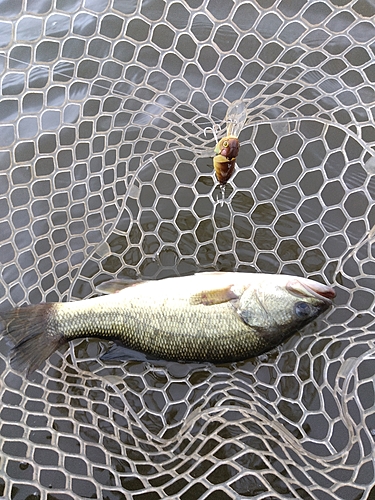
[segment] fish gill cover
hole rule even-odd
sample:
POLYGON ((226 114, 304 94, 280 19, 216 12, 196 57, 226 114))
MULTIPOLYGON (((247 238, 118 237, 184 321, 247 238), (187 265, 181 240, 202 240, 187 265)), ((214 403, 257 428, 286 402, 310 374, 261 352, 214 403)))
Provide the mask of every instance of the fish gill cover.
POLYGON ((309 277, 336 286, 335 309, 268 355, 229 365, 187 364, 139 359, 111 362, 100 359, 110 346, 102 341, 80 340, 52 356, 43 369, 27 379, 9 368, 7 343, 1 339, 1 421, 0 496, 12 499, 180 499, 290 498, 339 500, 368 498, 374 481, 375 388, 373 207, 374 192, 375 41, 374 6, 366 0, 185 1, 55 0, 5 0, 1 2, 0 32, 0 214, 1 310, 28 303, 76 300, 94 296, 96 286, 110 278, 153 279, 207 270, 283 273, 309 277), (222 191, 213 172, 215 138, 206 128, 218 129, 219 139, 225 135, 227 112, 236 101, 245 102, 247 120, 239 134, 240 148, 233 174, 222 191))

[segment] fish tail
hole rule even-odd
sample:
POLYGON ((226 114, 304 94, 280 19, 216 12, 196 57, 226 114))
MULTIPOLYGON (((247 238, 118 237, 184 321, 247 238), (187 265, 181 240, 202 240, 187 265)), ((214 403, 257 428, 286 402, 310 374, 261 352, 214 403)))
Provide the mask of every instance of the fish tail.
POLYGON ((67 341, 62 334, 58 331, 54 317, 54 304, 47 303, 30 306, 16 308, 7 312, 1 312, 0 315, 3 325, 3 334, 7 336, 12 346, 10 354, 10 364, 15 370, 26 373, 28 375, 40 367, 43 362, 56 350, 67 341))

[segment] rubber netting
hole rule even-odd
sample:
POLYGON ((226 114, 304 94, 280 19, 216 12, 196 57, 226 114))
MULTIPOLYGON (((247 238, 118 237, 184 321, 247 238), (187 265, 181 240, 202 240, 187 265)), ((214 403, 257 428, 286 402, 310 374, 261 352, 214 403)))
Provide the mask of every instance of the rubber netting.
POLYGON ((132 358, 106 362, 101 355, 116 348, 97 340, 80 340, 52 356, 42 369, 26 378, 9 368, 9 347, 1 340, 0 497, 13 500, 134 499, 277 499, 352 500, 372 497, 375 427, 374 261, 373 228, 375 117, 375 8, 372 0, 165 0, 0 0, 0 285, 1 311, 20 304, 83 299, 95 295, 95 286, 111 277, 155 279, 207 270, 246 271, 295 274, 334 284, 338 296, 330 313, 267 355, 229 365, 165 363, 132 358), (221 193, 211 166, 215 141, 209 127, 225 131, 225 116, 236 101, 244 101, 247 112, 235 174, 221 193))

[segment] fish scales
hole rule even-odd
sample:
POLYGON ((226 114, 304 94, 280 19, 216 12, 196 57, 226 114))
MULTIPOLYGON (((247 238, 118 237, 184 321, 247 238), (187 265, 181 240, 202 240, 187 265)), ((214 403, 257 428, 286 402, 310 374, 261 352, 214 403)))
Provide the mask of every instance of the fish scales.
POLYGON ((86 337, 94 334, 103 338, 118 339, 129 348, 168 359, 181 359, 185 361, 204 359, 223 361, 245 356, 250 356, 265 344, 253 330, 240 319, 230 303, 219 304, 210 306, 198 305, 190 308, 187 300, 170 300, 161 308, 160 299, 153 302, 147 301, 147 307, 141 301, 134 299, 128 301, 124 309, 124 298, 120 294, 67 304, 56 304, 56 327, 68 340, 80 337, 86 337))

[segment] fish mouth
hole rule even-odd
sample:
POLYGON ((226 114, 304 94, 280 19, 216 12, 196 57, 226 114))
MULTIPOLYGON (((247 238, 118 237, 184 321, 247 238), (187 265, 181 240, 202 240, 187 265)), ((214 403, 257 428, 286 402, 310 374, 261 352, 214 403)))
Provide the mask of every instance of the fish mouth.
POLYGON ((286 286, 287 290, 295 295, 305 297, 309 297, 313 296, 319 299, 324 301, 328 306, 332 304, 332 299, 335 299, 336 294, 335 290, 331 286, 325 285, 316 281, 308 279, 293 279, 288 282, 286 286))

